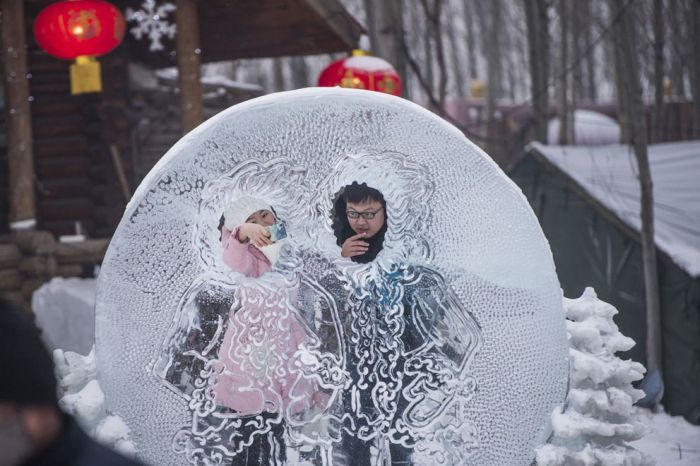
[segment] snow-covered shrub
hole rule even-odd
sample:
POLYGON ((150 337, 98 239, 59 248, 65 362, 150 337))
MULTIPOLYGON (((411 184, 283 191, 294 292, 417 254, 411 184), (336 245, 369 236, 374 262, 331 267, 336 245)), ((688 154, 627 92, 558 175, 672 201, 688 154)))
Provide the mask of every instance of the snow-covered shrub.
POLYGON ((633 417, 632 404, 644 396, 643 391, 634 388, 631 383, 642 378, 646 369, 639 363, 618 358, 614 353, 628 350, 635 345, 635 341, 621 334, 613 320, 618 311, 611 305, 598 299, 593 288, 587 288, 579 299, 564 299, 570 348, 570 389, 564 410, 556 409, 551 418, 553 431, 551 442, 536 450, 538 466, 565 465, 569 466, 616 465, 634 466, 654 464, 652 459, 630 446, 628 442, 638 439, 644 435, 644 426, 633 417))

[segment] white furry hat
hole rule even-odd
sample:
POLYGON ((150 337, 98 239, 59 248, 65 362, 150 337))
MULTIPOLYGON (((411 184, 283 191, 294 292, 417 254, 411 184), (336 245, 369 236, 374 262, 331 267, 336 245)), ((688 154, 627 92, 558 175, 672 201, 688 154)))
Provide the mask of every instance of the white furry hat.
POLYGON ((225 226, 230 230, 245 223, 249 216, 260 210, 272 210, 270 205, 261 199, 250 196, 243 196, 230 203, 224 212, 225 226))

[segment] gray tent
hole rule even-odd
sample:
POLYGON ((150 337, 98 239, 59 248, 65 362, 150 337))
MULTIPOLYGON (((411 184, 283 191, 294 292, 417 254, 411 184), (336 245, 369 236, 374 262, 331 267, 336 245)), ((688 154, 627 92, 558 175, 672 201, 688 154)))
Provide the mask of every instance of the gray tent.
MULTIPOLYGON (((615 319, 622 332, 636 341, 637 345, 625 355, 644 364, 646 332, 643 277, 640 238, 639 189, 636 160, 629 147, 620 145, 592 147, 548 146, 535 143, 527 147, 527 154, 512 170, 511 177, 520 186, 533 208, 551 245, 561 285, 567 297, 578 297, 586 286, 594 287, 599 297, 615 306, 620 312, 615 319)), ((657 247, 663 334, 663 373, 666 389, 663 404, 670 414, 682 415, 692 422, 700 424, 700 141, 650 145, 649 154, 654 189, 655 239, 657 247)))

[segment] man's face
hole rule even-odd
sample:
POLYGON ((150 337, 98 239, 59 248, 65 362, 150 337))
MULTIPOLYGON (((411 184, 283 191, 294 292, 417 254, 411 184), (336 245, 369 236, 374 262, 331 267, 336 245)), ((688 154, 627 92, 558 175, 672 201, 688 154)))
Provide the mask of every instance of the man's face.
POLYGON ((349 224, 355 233, 365 233, 365 238, 371 238, 381 230, 385 222, 385 213, 381 203, 375 200, 367 200, 360 203, 347 202, 347 216, 349 224), (366 218, 364 217, 373 217, 374 218, 366 218))

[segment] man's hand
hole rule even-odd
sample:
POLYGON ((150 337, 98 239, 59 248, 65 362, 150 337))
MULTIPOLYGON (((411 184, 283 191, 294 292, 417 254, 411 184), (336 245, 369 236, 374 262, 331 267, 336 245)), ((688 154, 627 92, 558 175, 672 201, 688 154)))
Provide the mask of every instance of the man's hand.
POLYGON ((249 241, 258 247, 266 246, 272 244, 269 231, 261 225, 253 223, 245 223, 239 227, 238 236, 239 241, 244 242, 249 241))
POLYGON ((367 252, 369 246, 367 242, 363 239, 366 235, 366 233, 362 233, 349 237, 343 244, 341 250, 341 257, 352 257, 361 255, 367 252))

